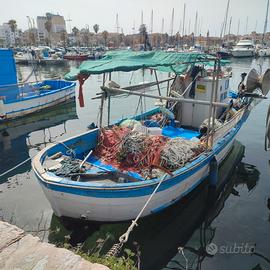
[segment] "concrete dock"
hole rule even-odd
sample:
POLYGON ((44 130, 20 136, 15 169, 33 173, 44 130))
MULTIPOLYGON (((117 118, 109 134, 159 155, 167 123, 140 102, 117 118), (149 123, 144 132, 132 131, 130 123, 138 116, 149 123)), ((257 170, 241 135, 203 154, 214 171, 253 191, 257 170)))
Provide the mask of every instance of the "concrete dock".
POLYGON ((109 268, 105 266, 96 263, 92 263, 84 259, 70 251, 63 248, 58 248, 51 244, 41 242, 39 238, 26 233, 21 229, 8 223, 0 221, 0 269, 5 270, 50 270, 54 269, 61 270, 109 270, 109 268))

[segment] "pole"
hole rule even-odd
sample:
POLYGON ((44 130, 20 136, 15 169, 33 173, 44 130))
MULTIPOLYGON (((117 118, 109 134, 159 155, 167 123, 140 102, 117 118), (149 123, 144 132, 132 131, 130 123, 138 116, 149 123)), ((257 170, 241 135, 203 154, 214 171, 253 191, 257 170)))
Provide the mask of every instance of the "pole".
MULTIPOLYGON (((103 110, 105 98, 105 94, 107 93, 103 92, 102 95, 100 109, 100 118, 99 125, 101 129, 102 126, 103 114, 103 110)), ((104 72, 103 77, 103 87, 105 87, 105 83, 106 75, 104 72)))
MULTIPOLYGON (((219 83, 220 64, 220 60, 218 58, 217 66, 216 79, 215 86, 215 90, 213 100, 215 103, 217 99, 217 95, 219 83)), ((211 136, 212 134, 211 139, 211 147, 213 144, 213 139, 215 126, 216 112, 216 107, 214 106, 212 110, 213 111, 212 114, 212 121, 211 136)))
MULTIPOLYGON (((155 77, 156 81, 159 94, 159 96, 161 96, 161 92, 159 83, 156 70, 154 70, 155 77)), ((162 102, 162 100, 160 97, 160 102, 162 102)))
POLYGON ((211 122, 210 124, 212 112, 213 106, 213 102, 215 87, 216 72, 217 68, 217 60, 215 60, 214 65, 213 75, 212 78, 213 78, 212 81, 212 86, 211 97, 209 109, 208 120, 207 134, 206 141, 206 150, 208 150, 209 146, 209 140, 210 128, 211 122))
POLYGON ((212 104, 213 106, 224 107, 226 107, 225 108, 229 106, 229 104, 220 102, 214 102, 212 103, 208 101, 200 100, 188 99, 183 97, 179 97, 175 98, 176 97, 159 96, 150 94, 143 93, 134 91, 126 90, 119 88, 108 87, 104 86, 105 87, 101 87, 102 90, 108 92, 125 93, 131 95, 141 96, 156 99, 160 99, 164 100, 180 102, 187 103, 197 104, 202 105, 206 105, 208 106, 212 104))

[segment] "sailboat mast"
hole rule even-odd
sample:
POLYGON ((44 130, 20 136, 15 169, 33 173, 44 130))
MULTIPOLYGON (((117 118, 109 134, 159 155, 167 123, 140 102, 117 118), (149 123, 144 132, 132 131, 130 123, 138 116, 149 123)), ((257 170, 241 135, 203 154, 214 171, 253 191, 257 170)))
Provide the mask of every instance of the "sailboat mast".
POLYGON ((171 24, 170 32, 171 38, 173 36, 173 32, 174 22, 174 7, 172 11, 171 24))
POLYGON ((162 18, 162 22, 161 33, 164 34, 164 18, 162 18))
POLYGON ((267 2, 266 16, 264 25, 264 29, 263 33, 262 42, 264 41, 265 35, 267 28, 268 18, 269 4, 269 0, 267 2))
POLYGON ((197 24, 198 16, 198 12, 196 11, 195 21, 194 28, 194 36, 198 35, 197 34, 197 24))
POLYGON ((151 11, 151 15, 150 28, 150 34, 154 33, 153 32, 153 8, 151 11))
POLYGON ((186 3, 184 3, 183 19, 183 25, 182 32, 182 36, 184 36, 185 32, 185 17, 186 7, 186 3))
POLYGON ((237 37, 239 35, 240 25, 240 19, 238 19, 238 23, 237 32, 237 37))
POLYGON ((223 38, 226 33, 227 23, 228 16, 228 12, 230 3, 230 0, 228 0, 227 5, 225 16, 224 25, 224 27, 223 38))
POLYGON ((230 17, 229 26, 228 35, 232 34, 231 33, 231 28, 232 20, 232 16, 230 17))
POLYGON ((246 36, 248 33, 248 25, 249 17, 247 15, 246 24, 246 36))

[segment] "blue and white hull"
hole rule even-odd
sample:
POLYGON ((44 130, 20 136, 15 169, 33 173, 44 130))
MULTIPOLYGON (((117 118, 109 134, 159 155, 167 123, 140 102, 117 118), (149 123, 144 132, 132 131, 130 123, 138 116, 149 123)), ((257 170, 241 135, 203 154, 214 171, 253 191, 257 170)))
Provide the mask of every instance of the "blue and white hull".
MULTIPOLYGON (((49 146, 40 152, 35 158, 32 165, 44 192, 52 207, 54 212, 58 216, 63 216, 75 218, 83 218, 88 220, 105 221, 117 221, 134 219, 138 214, 161 179, 155 179, 126 183, 111 184, 94 182, 82 182, 72 181, 66 178, 59 177, 52 173, 46 171, 42 165, 46 157, 53 155, 59 151, 63 151, 64 145, 60 144, 49 146)), ((214 144, 212 150, 203 153, 194 160, 188 163, 183 167, 174 172, 172 176, 167 176, 150 202, 143 213, 143 217, 160 211, 171 205, 192 191, 202 182, 206 179, 209 174, 209 167, 211 160, 215 157, 219 165, 231 150, 236 135, 249 112, 247 109, 243 109, 229 122, 227 126, 221 128, 219 132, 219 137, 214 138, 214 144)), ((65 145, 72 146, 77 145, 77 151, 82 152, 86 150, 86 143, 83 141, 91 142, 96 135, 97 129, 65 141, 65 145)))
POLYGON ((47 108, 52 107, 65 102, 75 97, 75 83, 60 80, 50 81, 49 80, 41 83, 30 85, 25 86, 27 87, 9 86, 0 88, 1 99, 0 100, 0 120, 7 120, 27 115, 47 108), (5 96, 5 92, 12 91, 14 90, 11 88, 16 88, 14 91, 14 96, 10 97, 9 96, 5 96), (45 85, 52 86, 52 89, 47 89, 35 90, 45 85))

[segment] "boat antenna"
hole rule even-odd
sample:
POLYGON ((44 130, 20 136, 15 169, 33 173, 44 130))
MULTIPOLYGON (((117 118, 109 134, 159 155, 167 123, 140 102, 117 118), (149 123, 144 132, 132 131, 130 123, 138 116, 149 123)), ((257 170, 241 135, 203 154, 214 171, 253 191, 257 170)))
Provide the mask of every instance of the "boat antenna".
POLYGON ((267 5, 266 14, 264 25, 264 29, 262 38, 262 42, 264 42, 265 35, 267 28, 268 18, 269 4, 269 0, 267 1, 267 5))

